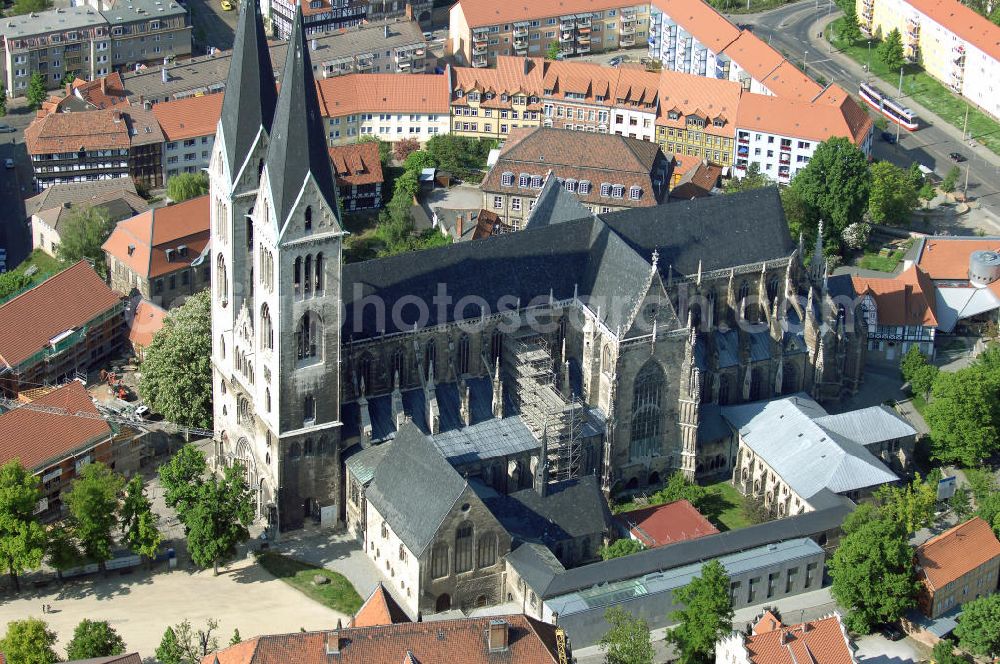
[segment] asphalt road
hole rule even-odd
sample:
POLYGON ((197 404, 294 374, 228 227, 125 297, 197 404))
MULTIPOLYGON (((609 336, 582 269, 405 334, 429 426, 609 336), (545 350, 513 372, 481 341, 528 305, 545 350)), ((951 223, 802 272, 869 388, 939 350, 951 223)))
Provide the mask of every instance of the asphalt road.
MULTIPOLYGON (((817 35, 828 22, 839 15, 839 10, 831 2, 814 0, 802 1, 760 14, 732 16, 732 21, 751 25, 756 35, 798 63, 804 62, 808 73, 814 77, 821 76, 829 83, 837 83, 853 94, 857 93, 860 82, 869 78, 860 66, 848 57, 832 51, 830 45, 817 35)), ((961 129, 956 129, 904 96, 905 103, 916 111, 924 125, 916 132, 901 131, 899 145, 891 145, 876 137, 874 153, 877 158, 886 159, 905 167, 916 161, 932 169, 942 176, 954 165, 948 154, 958 151, 969 159, 960 165, 963 172, 958 184, 960 190, 965 181, 965 170, 969 169, 968 196, 1000 219, 1000 158, 981 146, 973 147, 963 141, 961 129)), ((878 80, 879 87, 887 92, 893 92, 885 82, 878 80)))
POLYGON ((24 145, 23 130, 31 121, 33 114, 23 104, 23 100, 10 100, 8 104, 8 114, 0 121, 16 129, 14 133, 0 134, 0 164, 9 158, 15 159, 15 169, 10 169, 0 166, 0 246, 5 247, 7 251, 7 270, 12 269, 27 257, 31 250, 30 228, 26 225, 23 197, 32 195, 32 185, 31 168, 24 145))
POLYGON ((239 8, 238 2, 233 1, 234 8, 229 11, 222 10, 220 0, 185 0, 190 15, 193 28, 192 33, 194 43, 193 47, 196 53, 206 53, 210 47, 223 50, 232 49, 239 8))

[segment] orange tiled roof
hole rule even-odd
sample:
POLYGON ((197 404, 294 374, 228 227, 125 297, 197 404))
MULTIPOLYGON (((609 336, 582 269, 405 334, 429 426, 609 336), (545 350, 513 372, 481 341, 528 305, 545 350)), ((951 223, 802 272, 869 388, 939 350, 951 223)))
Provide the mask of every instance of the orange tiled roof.
POLYGON ((670 503, 633 510, 616 515, 615 519, 630 532, 632 536, 649 549, 718 533, 719 531, 686 500, 681 499, 670 503))
POLYGON ((95 416, 99 414, 84 386, 76 381, 72 381, 32 401, 36 405, 63 409, 67 414, 57 414, 21 408, 0 415, 0 464, 16 458, 29 470, 40 470, 80 448, 110 434, 111 430, 107 422, 101 419, 76 416, 75 412, 95 416))
POLYGON ((128 98, 125 91, 123 81, 119 72, 113 72, 94 81, 85 81, 77 78, 72 84, 74 95, 93 105, 98 109, 104 109, 128 103, 128 98))
POLYGON ((820 141, 836 136, 846 137, 856 144, 860 144, 870 132, 873 124, 871 119, 852 97, 837 86, 831 86, 832 90, 826 91, 814 101, 802 101, 774 96, 754 94, 744 94, 741 99, 736 123, 739 128, 820 141))
MULTIPOLYGON (((456 67, 452 69, 454 76, 453 90, 465 93, 471 90, 478 90, 482 92, 493 92, 496 96, 492 104, 486 100, 481 105, 488 106, 510 106, 501 103, 499 98, 501 94, 513 95, 519 93, 529 96, 541 96, 543 92, 543 73, 546 63, 540 58, 526 58, 510 56, 498 56, 496 68, 456 67)), ((467 95, 463 94, 461 98, 454 99, 452 103, 459 104, 467 104, 467 95)))
POLYGON ((134 346, 145 348, 149 346, 154 336, 162 327, 167 314, 166 310, 153 303, 146 300, 139 300, 129 325, 128 341, 134 346))
POLYGON ((1000 27, 985 18, 956 0, 907 0, 913 7, 994 59, 1000 60, 1000 27))
POLYGON ((633 7, 636 3, 632 0, 551 0, 541 3, 530 0, 515 0, 507 2, 497 2, 493 0, 461 0, 454 8, 463 12, 468 26, 472 28, 507 22, 518 22, 536 18, 558 16, 579 13, 602 11, 610 9, 633 7))
POLYGON ((29 154, 39 154, 101 149, 128 149, 130 145, 129 131, 125 120, 119 110, 110 109, 67 113, 53 113, 32 122, 25 130, 25 141, 29 154))
POLYGON ((379 157, 378 144, 374 142, 359 143, 330 147, 329 152, 338 185, 360 185, 380 183, 384 181, 381 162, 379 157))
POLYGON ((937 320, 935 314, 936 299, 934 286, 927 274, 917 266, 912 266, 894 278, 869 278, 856 275, 851 276, 855 294, 871 293, 876 302, 879 325, 916 326, 937 327, 937 320))
POLYGON ((335 117, 362 112, 379 113, 415 113, 448 114, 450 97, 448 76, 433 74, 403 74, 385 73, 381 74, 350 74, 321 80, 317 84, 320 105, 324 117, 335 117))
POLYGON ((717 54, 739 37, 740 30, 714 9, 708 3, 701 0, 655 0, 654 4, 682 26, 688 32, 703 45, 717 54))
POLYGON ((799 664, 806 662, 813 664, 856 664, 855 656, 838 614, 821 619, 793 625, 785 626, 771 614, 767 613, 754 627, 754 633, 746 638, 745 644, 751 664, 799 664))
POLYGON ((762 81, 778 67, 784 61, 784 57, 769 45, 748 30, 743 30, 735 41, 725 48, 723 52, 727 55, 753 78, 758 81, 762 81))
POLYGON ((72 329, 78 329, 120 303, 120 295, 111 290, 86 261, 81 261, 0 306, 0 365, 16 366, 47 346, 54 337, 72 329))
POLYGON ((355 615, 351 623, 351 627, 360 628, 411 622, 409 618, 380 581, 374 590, 355 615))
POLYGON ((686 128, 686 116, 696 113, 707 120, 703 131, 708 134, 731 137, 735 135, 735 128, 743 94, 742 87, 736 82, 714 79, 670 71, 662 71, 660 75, 659 86, 660 108, 656 124, 678 128, 686 128), (724 122, 723 127, 716 127, 711 120, 721 118, 724 122), (670 119, 669 114, 675 110, 681 114, 677 120, 670 119))
POLYGON ((552 95, 561 97, 567 92, 583 95, 583 100, 592 103, 603 103, 610 107, 614 102, 614 94, 619 74, 618 69, 593 63, 562 61, 545 62, 544 89, 553 91, 552 95), (597 97, 602 97, 604 102, 597 102, 597 97))
POLYGON ((686 171, 670 193, 670 197, 682 200, 688 200, 692 198, 708 196, 717 185, 724 167, 702 161, 696 163, 695 167, 686 171))
POLYGON ((1000 251, 1000 238, 957 237, 953 238, 927 237, 924 242, 923 248, 918 258, 918 265, 923 270, 934 280, 968 280, 970 254, 976 251, 1000 251))
POLYGON ((968 521, 955 526, 917 547, 916 556, 922 573, 923 581, 933 590, 939 589, 988 562, 1000 558, 1000 543, 989 524, 980 517, 975 517, 968 521))
POLYGON ((811 101, 824 90, 817 82, 810 78, 791 63, 785 60, 760 81, 775 96, 788 100, 811 101))
POLYGON ((400 664, 411 661, 427 664, 493 664, 499 662, 516 662, 520 664, 555 664, 557 660, 555 634, 555 627, 524 615, 486 617, 397 624, 316 632, 301 632, 288 634, 261 636, 203 657, 201 664, 285 664, 329 664, 328 646, 338 646, 337 664, 400 664), (492 620, 505 620, 509 626, 508 648, 500 652, 488 652, 485 636, 492 620))
POLYGON ((210 208, 209 196, 205 195, 166 207, 153 209, 120 222, 102 247, 105 252, 127 265, 130 269, 143 278, 153 278, 188 267, 204 250, 209 242, 210 208), (175 253, 173 260, 168 260, 166 252, 169 248, 175 250, 181 245, 187 246, 187 256, 181 256, 175 253))
POLYGON ((167 101, 153 105, 153 112, 168 142, 210 135, 214 135, 220 117, 224 93, 167 101))

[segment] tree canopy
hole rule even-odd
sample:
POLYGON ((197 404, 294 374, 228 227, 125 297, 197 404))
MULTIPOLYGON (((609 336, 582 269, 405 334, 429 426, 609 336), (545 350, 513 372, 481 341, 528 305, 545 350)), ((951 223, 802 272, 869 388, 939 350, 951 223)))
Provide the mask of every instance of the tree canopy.
POLYGON ((175 509, 181 522, 185 522, 187 514, 197 501, 199 493, 207 472, 207 466, 204 454, 195 445, 187 444, 175 453, 168 462, 160 466, 158 472, 161 484, 164 489, 164 498, 167 506, 175 509))
POLYGON ((60 241, 56 254, 59 259, 68 263, 75 263, 81 260, 89 260, 99 275, 106 278, 108 274, 105 255, 102 247, 114 228, 114 223, 105 208, 98 206, 78 207, 71 212, 60 232, 60 241))
POLYGON ((117 525, 117 512, 119 496, 124 484, 124 479, 102 463, 95 462, 84 465, 72 483, 70 491, 63 496, 69 511, 73 531, 85 555, 90 559, 101 564, 112 557, 113 536, 117 525))
POLYGON ((238 464, 226 468, 223 477, 211 476, 201 485, 196 501, 186 514, 185 525, 188 530, 188 549, 193 561, 202 568, 212 567, 217 575, 219 563, 233 555, 237 545, 249 538, 248 527, 253 519, 254 513, 250 491, 247 485, 243 468, 238 464))
POLYGON ((19 591, 19 576, 25 572, 39 567, 45 551, 46 533, 33 513, 41 497, 39 478, 27 471, 16 458, 0 467, 0 560, 15 589, 19 591))
POLYGON ((0 275, 0 300, 3 300, 22 290, 31 284, 31 278, 24 275, 24 272, 7 272, 0 275))
POLYGON ((161 541, 161 535, 157 527, 158 516, 153 513, 151 502, 145 494, 142 478, 138 473, 126 484, 120 511, 120 525, 123 536, 123 542, 131 551, 147 558, 155 557, 161 541))
POLYGON ((956 463, 966 467, 975 467, 1000 448, 1000 372, 986 365, 981 359, 956 372, 942 372, 937 374, 931 390, 932 398, 925 411, 925 417, 931 430, 932 453, 935 458, 946 463, 956 463))
POLYGON ((850 629, 861 634, 867 634, 878 624, 896 620, 915 603, 915 596, 919 587, 913 563, 913 552, 908 543, 903 528, 887 519, 875 519, 863 523, 843 538, 829 565, 830 574, 833 580, 831 591, 838 603, 849 610, 845 622, 850 629))
POLYGON ((930 525, 933 521, 936 506, 937 482, 926 481, 917 472, 914 480, 906 486, 894 486, 884 485, 877 490, 874 498, 878 511, 879 517, 899 525, 905 534, 910 534, 930 525))
POLYGON ((683 499, 687 500, 697 509, 701 509, 708 495, 707 489, 693 482, 682 471, 676 471, 669 476, 666 485, 654 494, 651 500, 652 504, 663 504, 683 499))
POLYGON ((377 137, 372 135, 366 135, 358 138, 358 143, 372 142, 377 143, 378 147, 380 160, 383 166, 389 165, 391 161, 393 148, 392 144, 377 137))
POLYGON ((732 178, 725 182, 725 193, 733 193, 757 189, 775 184, 770 178, 761 172, 757 162, 752 162, 749 166, 745 174, 742 178, 732 178))
POLYGON ((12 6, 7 10, 7 14, 11 16, 42 12, 50 8, 51 4, 48 0, 15 0, 12 6))
POLYGON ((125 650, 125 643, 121 636, 105 621, 93 621, 89 619, 84 619, 76 626, 72 638, 67 646, 67 659, 72 660, 79 660, 106 657, 124 654, 125 650))
POLYGON ((212 407, 211 324, 210 315, 211 306, 210 291, 204 290, 192 296, 180 307, 170 311, 146 352, 141 371, 139 390, 144 400, 155 411, 160 413, 168 420, 187 426, 211 428, 213 416, 212 407))
POLYGON ((610 545, 601 547, 600 554, 603 560, 608 560, 632 554, 643 550, 645 548, 639 541, 627 538, 620 538, 610 545))
POLYGON ((871 165, 871 182, 868 211, 872 221, 877 224, 894 225, 903 225, 908 224, 911 213, 919 206, 919 189, 922 184, 914 180, 911 171, 899 167, 887 161, 877 161, 871 165))
POLYGON ((845 40, 852 44, 861 40, 863 36, 860 28, 855 6, 853 3, 848 2, 843 5, 844 16, 840 36, 845 40))
POLYGON ((605 612, 605 620, 611 628, 600 640, 600 645, 605 654, 605 664, 653 664, 654 654, 649 627, 645 620, 635 617, 621 607, 615 606, 608 608, 605 612))
POLYGON ((904 51, 900 32, 897 28, 893 28, 878 46, 876 50, 876 54, 889 69, 894 71, 900 69, 903 65, 905 61, 904 56, 904 51))
POLYGON ((11 664, 52 664, 60 660, 53 648, 56 641, 56 634, 50 630, 45 622, 37 618, 9 621, 5 635, 0 641, 0 650, 11 664))
MULTIPOLYGON (((45 78, 41 73, 36 71, 31 75, 25 96, 28 102, 29 106, 32 110, 39 110, 47 98, 48 94, 45 84, 45 78)), ((30 3, 36 0, 20 0, 24 2, 30 3)))
POLYGON ((667 632, 667 640, 675 645, 680 653, 680 664, 701 664, 711 662, 716 642, 731 631, 733 614, 729 590, 729 578, 722 564, 716 559, 702 566, 701 573, 686 586, 675 591, 674 602, 685 607, 670 614, 670 621, 678 623, 673 629, 667 632))
POLYGON ((167 196, 176 203, 184 201, 207 194, 209 190, 209 181, 208 174, 204 171, 195 173, 180 173, 169 178, 167 182, 167 196))
POLYGON ((995 657, 1000 656, 1000 594, 994 593, 964 604, 958 624, 954 632, 959 639, 959 646, 975 654, 985 657, 995 657))

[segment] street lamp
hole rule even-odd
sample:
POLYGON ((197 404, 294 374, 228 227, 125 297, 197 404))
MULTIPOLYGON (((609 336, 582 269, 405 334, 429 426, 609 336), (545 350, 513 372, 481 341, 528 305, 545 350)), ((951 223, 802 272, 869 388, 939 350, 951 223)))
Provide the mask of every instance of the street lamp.
POLYGON ((867 62, 867 66, 866 71, 870 73, 871 51, 870 53, 871 43, 871 39, 868 39, 867 42, 868 51, 867 62))
POLYGON ((808 50, 804 50, 803 66, 803 70, 806 71, 807 69, 807 62, 808 50))

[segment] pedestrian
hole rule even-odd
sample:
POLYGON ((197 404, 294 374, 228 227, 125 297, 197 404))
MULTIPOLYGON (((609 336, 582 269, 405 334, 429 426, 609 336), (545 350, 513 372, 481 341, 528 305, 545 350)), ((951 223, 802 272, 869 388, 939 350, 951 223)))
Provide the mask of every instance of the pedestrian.
POLYGON ((43 614, 47 613, 46 604, 43 604, 42 607, 42 612, 43 614))

